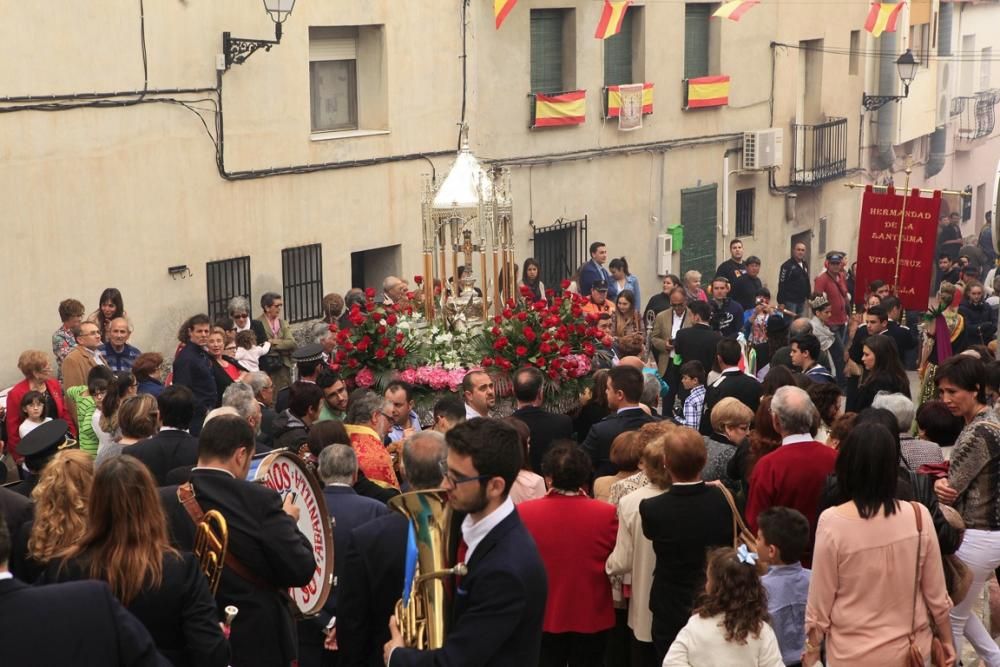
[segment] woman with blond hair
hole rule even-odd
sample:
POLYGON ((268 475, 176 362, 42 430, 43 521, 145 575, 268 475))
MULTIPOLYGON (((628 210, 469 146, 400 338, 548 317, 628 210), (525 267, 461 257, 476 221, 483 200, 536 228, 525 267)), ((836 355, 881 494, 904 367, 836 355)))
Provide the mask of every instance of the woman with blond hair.
POLYGON ((198 563, 191 554, 177 552, 170 544, 165 516, 152 475, 142 463, 132 457, 120 456, 106 462, 94 477, 86 531, 74 544, 68 545, 48 567, 43 578, 47 582, 90 579, 104 580, 125 607, 143 623, 152 636, 158 650, 175 666, 226 667, 230 656, 228 644, 218 623, 215 601, 198 563))
POLYGON ((26 350, 20 354, 17 365, 25 379, 13 386, 7 394, 6 411, 6 420, 7 432, 6 445, 17 457, 16 446, 20 440, 19 429, 22 419, 20 403, 24 395, 29 391, 39 391, 45 396, 46 412, 50 417, 63 419, 69 423, 72 434, 76 435, 75 423, 67 411, 60 384, 53 376, 53 370, 47 354, 38 350, 26 350))
POLYGON ((706 481, 718 480, 731 489, 739 490, 739 478, 730 478, 726 468, 739 447, 747 438, 754 415, 752 410, 736 398, 727 397, 720 400, 713 408, 710 414, 710 420, 713 431, 712 435, 704 436, 707 453, 707 462, 701 477, 706 481))
POLYGON ((110 459, 120 455, 126 447, 156 434, 160 427, 159 410, 156 398, 148 394, 140 394, 133 396, 126 397, 116 413, 120 435, 116 440, 100 447, 97 454, 95 465, 99 468, 110 459))
POLYGON ((45 467, 32 493, 35 504, 34 519, 24 524, 17 536, 12 536, 14 544, 11 570, 20 580, 33 582, 53 557, 79 540, 86 530, 87 512, 94 472, 93 459, 85 452, 75 449, 67 449, 57 453, 45 467))

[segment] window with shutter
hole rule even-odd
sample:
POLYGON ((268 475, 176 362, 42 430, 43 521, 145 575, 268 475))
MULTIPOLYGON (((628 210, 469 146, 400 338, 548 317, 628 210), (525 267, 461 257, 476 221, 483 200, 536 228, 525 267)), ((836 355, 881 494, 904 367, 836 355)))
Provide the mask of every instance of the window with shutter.
POLYGON ((309 56, 311 127, 313 132, 358 129, 357 60, 358 29, 351 27, 322 27, 310 29, 309 56))
POLYGON ((604 72, 605 86, 621 85, 642 82, 635 80, 633 72, 634 32, 633 27, 640 8, 629 7, 626 11, 620 32, 604 41, 604 72))
POLYGON ((711 5, 706 3, 687 3, 685 7, 684 78, 690 79, 709 75, 709 24, 711 5))
POLYGON ((715 275, 716 265, 717 209, 717 184, 703 186, 681 190, 681 223, 684 229, 684 243, 681 252, 681 266, 683 271, 696 270, 703 274, 703 285, 715 275))
POLYGON ((531 92, 553 93, 565 91, 563 77, 564 31, 564 10, 554 9, 532 9, 530 16, 531 92))

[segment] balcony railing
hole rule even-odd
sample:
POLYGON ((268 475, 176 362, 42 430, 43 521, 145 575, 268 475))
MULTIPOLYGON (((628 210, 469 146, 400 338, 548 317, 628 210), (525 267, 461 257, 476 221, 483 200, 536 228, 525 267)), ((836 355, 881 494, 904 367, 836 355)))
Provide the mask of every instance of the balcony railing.
POLYGON ((996 106, 1000 100, 1000 89, 992 89, 984 91, 980 91, 973 96, 959 97, 953 98, 952 109, 952 115, 957 117, 957 136, 959 140, 968 142, 992 135, 996 125, 996 106))
POLYGON ((815 125, 792 124, 793 150, 793 167, 791 175, 791 184, 798 186, 814 186, 844 175, 847 169, 847 118, 832 118, 825 122, 815 125))

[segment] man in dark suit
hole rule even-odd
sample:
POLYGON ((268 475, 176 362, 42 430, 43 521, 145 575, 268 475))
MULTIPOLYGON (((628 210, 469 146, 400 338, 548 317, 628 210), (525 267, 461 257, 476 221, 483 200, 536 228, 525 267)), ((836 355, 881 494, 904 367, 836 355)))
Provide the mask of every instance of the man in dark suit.
POLYGON ((8 570, 11 551, 11 540, 5 517, 0 513, 0 625, 6 638, 0 653, 4 665, 72 665, 102 667, 120 666, 151 667, 169 667, 170 663, 158 653, 152 638, 144 626, 116 600, 105 582, 87 581, 32 587, 12 577, 8 570), (52 623, 53 619, 75 619, 72 623, 52 623))
POLYGON ((591 260, 584 264, 581 269, 578 288, 579 294, 585 297, 589 297, 594 282, 603 280, 607 284, 611 284, 611 277, 607 270, 604 266, 607 261, 608 255, 606 245, 602 242, 597 241, 592 243, 589 248, 591 260))
MULTIPOLYGON (((241 610, 231 628, 232 663, 244 667, 288 667, 296 657, 295 627, 283 589, 308 584, 316 567, 312 548, 308 540, 297 528, 298 510, 289 496, 283 501, 277 493, 263 485, 246 481, 254 449, 254 433, 247 421, 236 415, 225 414, 214 417, 205 426, 200 435, 198 463, 190 477, 195 499, 202 511, 219 510, 227 520, 229 531, 228 557, 216 598, 220 609, 232 604, 241 610), (234 569, 230 559, 235 559, 240 565, 234 569)), ((161 494, 174 546, 190 552, 194 541, 194 521, 179 499, 178 487, 164 487, 161 494)))
POLYGON ((61 419, 52 419, 38 426, 25 436, 18 444, 18 451, 24 458, 24 466, 28 469, 28 474, 25 478, 9 487, 11 491, 29 499, 35 487, 38 483, 44 468, 55 455, 61 450, 76 447, 76 441, 70 438, 69 424, 61 419))
POLYGON ((187 429, 190 424, 194 410, 194 397, 190 389, 182 385, 175 384, 165 388, 157 398, 157 403, 162 424, 160 432, 129 447, 128 453, 143 462, 153 475, 160 487, 167 484, 167 474, 173 469, 184 466, 191 467, 198 461, 198 439, 188 433, 187 429))
POLYGON ((705 301, 692 301, 689 307, 691 314, 692 326, 679 330, 675 336, 674 353, 680 357, 682 362, 693 361, 700 361, 707 372, 711 371, 715 363, 716 349, 718 342, 722 338, 722 334, 710 327, 711 308, 705 301))
POLYGON ((337 621, 342 617, 338 609, 339 589, 345 561, 354 529, 390 512, 384 503, 357 494, 352 486, 357 480, 358 465, 356 453, 349 445, 334 444, 322 449, 318 463, 318 474, 325 485, 323 493, 333 526, 335 582, 325 603, 319 614, 299 622, 299 666, 304 667, 336 667, 339 663, 339 656, 332 651, 336 645, 336 635, 333 631, 337 621))
POLYGON ((702 417, 700 431, 704 435, 711 435, 713 431, 711 424, 711 410, 724 397, 734 397, 755 413, 759 406, 762 390, 760 383, 754 378, 742 372, 738 366, 741 355, 741 348, 739 342, 733 339, 723 339, 717 343, 717 357, 722 373, 706 390, 704 413, 702 417))
POLYGON ((544 379, 541 371, 533 366, 520 369, 513 376, 513 386, 517 407, 512 416, 521 420, 528 426, 530 433, 530 459, 531 469, 541 474, 541 462, 553 441, 573 437, 573 428, 572 419, 568 416, 546 411, 540 408, 543 402, 543 387, 544 379))
MULTIPOLYGON (((344 567, 338 573, 338 616, 336 637, 339 647, 339 667, 384 667, 383 647, 390 638, 388 623, 403 589, 408 527, 408 520, 399 512, 390 512, 354 529, 346 546, 337 545, 338 552, 345 555, 344 567)), ((442 484, 441 466, 446 462, 447 449, 444 435, 433 431, 423 431, 406 440, 403 447, 403 471, 411 491, 438 489, 442 484)), ((464 408, 459 404, 464 421, 464 408)))
POLYGON ((0 516, 3 516, 12 535, 16 535, 23 524, 32 520, 34 507, 32 502, 25 497, 6 488, 0 487, 0 516))
POLYGON ((173 384, 188 386, 194 397, 194 409, 188 429, 192 435, 198 435, 205 417, 210 410, 217 406, 218 396, 216 383, 210 360, 204 347, 207 343, 211 329, 211 323, 207 315, 199 314, 190 318, 187 323, 188 341, 176 355, 173 368, 173 384))
POLYGON ((446 434, 448 453, 444 487, 448 492, 448 501, 454 511, 467 513, 461 525, 462 540, 457 556, 467 567, 467 573, 456 584, 451 626, 441 649, 424 651, 404 647, 395 618, 390 623, 391 640, 383 648, 387 667, 447 665, 485 665, 519 667, 538 664, 547 590, 545 568, 532 538, 520 520, 508 493, 522 466, 522 452, 517 432, 510 426, 494 419, 480 418, 460 424, 446 434))
POLYGON ((645 424, 657 420, 639 407, 644 381, 642 372, 631 366, 619 365, 609 371, 607 398, 611 413, 591 428, 581 446, 589 455, 593 464, 595 477, 616 474, 617 468, 610 460, 610 450, 615 438, 623 432, 637 430, 645 424))

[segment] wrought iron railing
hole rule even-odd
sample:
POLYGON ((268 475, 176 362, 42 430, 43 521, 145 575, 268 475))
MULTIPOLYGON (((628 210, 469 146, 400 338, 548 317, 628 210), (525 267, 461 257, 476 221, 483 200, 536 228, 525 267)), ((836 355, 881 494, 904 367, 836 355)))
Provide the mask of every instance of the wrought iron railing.
POLYGON ((543 227, 533 227, 533 256, 541 266, 541 278, 546 287, 558 290, 561 280, 573 276, 577 268, 588 259, 587 215, 580 219, 572 220, 557 219, 554 224, 543 227))
POLYGON ((323 274, 321 244, 282 249, 282 270, 285 316, 288 322, 295 323, 322 316, 323 274))
POLYGON ((960 140, 971 141, 992 135, 996 125, 996 106, 1000 100, 1000 89, 991 89, 985 91, 981 91, 972 96, 958 97, 953 99, 953 111, 957 108, 958 113, 952 115, 958 116, 957 127, 957 135, 960 140), (958 107, 954 103, 961 99, 961 103, 958 107))
POLYGON ((227 313, 229 300, 237 296, 249 298, 251 294, 250 273, 250 256, 245 256, 208 262, 206 266, 207 299, 209 316, 213 318, 218 315, 227 313))
POLYGON ((793 147, 792 145, 793 165, 790 184, 798 186, 814 186, 846 174, 847 168, 847 160, 848 130, 846 118, 832 118, 823 123, 814 125, 792 124, 793 147))

